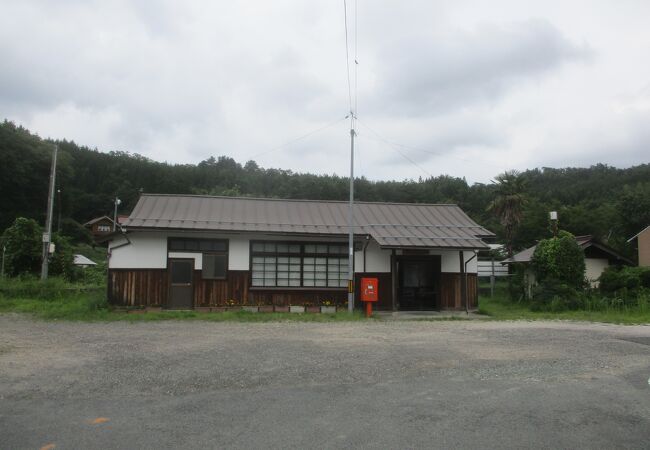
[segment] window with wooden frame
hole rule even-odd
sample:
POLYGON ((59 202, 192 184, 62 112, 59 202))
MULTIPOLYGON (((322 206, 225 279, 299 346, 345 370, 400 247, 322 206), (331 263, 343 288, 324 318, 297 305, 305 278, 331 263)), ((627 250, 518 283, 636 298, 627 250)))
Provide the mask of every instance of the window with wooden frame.
POLYGON ((348 267, 347 246, 343 244, 322 244, 263 241, 259 241, 251 243, 251 286, 256 287, 298 287, 341 288, 347 286, 347 275, 348 267))
POLYGON ((226 279, 228 268, 228 241, 221 239, 174 238, 168 238, 168 250, 171 252, 179 252, 202 253, 202 279, 226 279))

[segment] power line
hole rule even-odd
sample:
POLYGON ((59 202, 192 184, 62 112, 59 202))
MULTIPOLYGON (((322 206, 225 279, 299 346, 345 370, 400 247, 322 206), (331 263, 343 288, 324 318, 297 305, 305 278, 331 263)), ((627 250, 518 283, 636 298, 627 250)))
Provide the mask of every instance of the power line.
POLYGON ((366 124, 360 121, 359 122, 370 131, 380 138, 380 140, 393 146, 407 149, 417 151, 439 157, 444 157, 456 159, 468 163, 474 163, 479 162, 483 165, 489 165, 493 167, 501 169, 503 167, 501 166, 485 160, 469 159, 460 157, 453 155, 447 154, 443 152, 439 151, 429 150, 409 145, 402 144, 397 142, 391 141, 382 137, 376 132, 373 130, 366 124))
POLYGON ((354 115, 356 116, 358 113, 357 105, 358 95, 358 65, 359 65, 357 56, 358 52, 358 23, 357 0, 354 0, 355 27, 354 32, 354 115))
POLYGON ((244 158, 248 160, 253 159, 281 149, 289 145, 304 139, 319 132, 331 127, 347 119, 348 119, 349 115, 346 116, 330 123, 291 140, 286 142, 283 144, 264 151, 246 157, 244 158))
POLYGON ((350 70, 349 45, 348 40, 348 31, 347 8, 347 1, 343 0, 344 8, 344 17, 345 39, 346 60, 347 74, 348 91, 349 99, 349 109, 352 116, 352 120, 354 119, 353 108, 351 83, 350 70))
POLYGON ((358 122, 362 124, 365 128, 374 134, 378 140, 384 143, 401 156, 428 176, 432 178, 434 177, 433 175, 419 164, 410 158, 397 148, 398 146, 394 143, 389 141, 384 138, 378 133, 363 122, 357 119, 358 122))

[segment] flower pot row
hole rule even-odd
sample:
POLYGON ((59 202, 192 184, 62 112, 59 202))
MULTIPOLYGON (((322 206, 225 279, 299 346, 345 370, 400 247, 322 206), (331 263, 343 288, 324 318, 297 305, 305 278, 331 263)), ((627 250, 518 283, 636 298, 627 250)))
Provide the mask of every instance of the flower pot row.
MULTIPOLYGON (((193 311, 202 313, 217 312, 236 312, 243 311, 255 313, 307 313, 314 313, 333 314, 337 312, 337 306, 305 306, 299 305, 283 306, 264 305, 260 306, 231 306, 209 307, 195 307, 193 311)), ((115 308, 116 311, 135 314, 139 313, 154 312, 158 312, 165 311, 160 307, 147 307, 145 308, 130 309, 122 308, 115 308)))
POLYGON ((321 313, 332 314, 337 312, 337 306, 304 306, 300 305, 282 306, 274 306, 266 305, 264 306, 245 306, 241 307, 241 310, 249 312, 254 312, 269 313, 273 312, 280 313, 321 313))

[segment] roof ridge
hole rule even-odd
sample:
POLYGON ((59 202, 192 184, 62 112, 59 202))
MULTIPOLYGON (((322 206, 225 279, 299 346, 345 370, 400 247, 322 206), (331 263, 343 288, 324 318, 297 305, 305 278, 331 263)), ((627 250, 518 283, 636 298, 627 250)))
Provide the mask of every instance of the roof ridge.
MULTIPOLYGON (((142 193, 141 197, 147 196, 154 197, 184 197, 203 198, 226 199, 249 200, 279 201, 290 202, 334 203, 342 203, 347 204, 349 200, 330 200, 308 199, 294 199, 280 198, 258 197, 232 196, 223 196, 199 194, 174 194, 152 193, 142 193)), ((385 202, 359 201, 355 201, 354 204, 373 204, 396 205, 423 206, 453 206, 458 207, 458 204, 454 203, 419 203, 397 202, 385 202)))

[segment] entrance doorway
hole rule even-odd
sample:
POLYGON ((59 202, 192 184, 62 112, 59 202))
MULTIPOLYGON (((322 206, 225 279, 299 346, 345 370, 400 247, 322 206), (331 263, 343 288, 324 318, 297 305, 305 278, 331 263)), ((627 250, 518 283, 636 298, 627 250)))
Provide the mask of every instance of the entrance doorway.
POLYGON ((167 309, 192 309, 193 305, 193 283, 194 259, 170 259, 168 264, 169 270, 169 295, 167 305, 167 309))
POLYGON ((425 256, 415 257, 403 256, 397 258, 397 269, 398 279, 397 290, 398 310, 435 310, 440 308, 439 304, 440 290, 440 256, 425 256))

